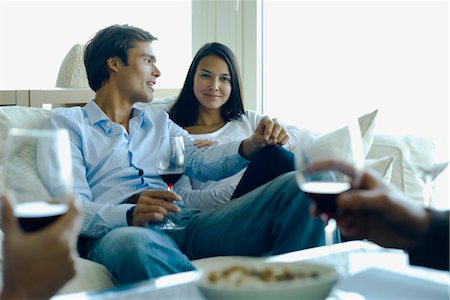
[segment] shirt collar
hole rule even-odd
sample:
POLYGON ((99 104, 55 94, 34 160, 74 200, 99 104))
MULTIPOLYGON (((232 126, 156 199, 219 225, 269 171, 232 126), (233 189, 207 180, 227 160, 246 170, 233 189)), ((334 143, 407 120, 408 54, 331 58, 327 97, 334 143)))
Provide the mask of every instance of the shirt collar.
POLYGON ((149 117, 148 118, 148 114, 145 114, 145 110, 133 106, 132 114, 132 118, 136 117, 140 117, 142 121, 141 125, 143 128, 148 129, 151 127, 152 127, 152 123, 149 117))
MULTIPOLYGON (((111 121, 110 121, 109 117, 101 110, 94 100, 90 100, 85 106, 84 109, 86 113, 88 119, 91 125, 98 124, 104 129, 106 133, 115 135, 121 133, 114 129, 121 126, 111 121)), ((151 120, 144 115, 144 110, 134 107, 133 106, 131 118, 140 118, 142 123, 139 125, 145 128, 151 128, 152 124, 151 120)))
POLYGON ((108 121, 110 121, 108 117, 99 107, 94 100, 90 100, 84 107, 84 109, 91 125, 93 125, 102 121, 110 122, 108 121))

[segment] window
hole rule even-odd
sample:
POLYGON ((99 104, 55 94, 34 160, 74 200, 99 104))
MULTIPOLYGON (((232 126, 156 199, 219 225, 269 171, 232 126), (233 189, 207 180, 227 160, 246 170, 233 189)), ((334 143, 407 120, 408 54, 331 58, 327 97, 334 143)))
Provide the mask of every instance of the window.
POLYGON ((113 24, 127 24, 137 26, 147 30, 158 38, 157 43, 158 66, 162 71, 162 75, 158 81, 157 88, 181 88, 192 57, 191 8, 191 1, 88 1, 14 1, 2 0, 0 6, 1 19, 0 62, 1 67, 0 78, 0 89, 47 89, 55 86, 60 64, 71 47, 78 42, 84 44, 100 29, 113 24))
POLYGON ((293 124, 319 132, 331 130, 351 119, 378 108, 377 132, 400 135, 409 134, 424 136, 433 140, 437 146, 437 155, 448 159, 449 115, 449 22, 447 1, 269 1, 263 1, 262 27, 263 31, 263 112, 293 124))

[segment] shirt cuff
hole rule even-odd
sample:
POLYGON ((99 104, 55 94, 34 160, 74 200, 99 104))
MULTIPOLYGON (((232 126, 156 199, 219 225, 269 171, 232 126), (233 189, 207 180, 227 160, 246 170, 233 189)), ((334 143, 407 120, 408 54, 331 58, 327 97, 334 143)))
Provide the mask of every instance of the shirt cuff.
POLYGON ((135 207, 135 205, 133 204, 119 204, 121 205, 116 205, 111 209, 110 214, 108 220, 109 218, 110 227, 112 228, 123 227, 128 226, 127 217, 127 212, 131 207, 135 207))

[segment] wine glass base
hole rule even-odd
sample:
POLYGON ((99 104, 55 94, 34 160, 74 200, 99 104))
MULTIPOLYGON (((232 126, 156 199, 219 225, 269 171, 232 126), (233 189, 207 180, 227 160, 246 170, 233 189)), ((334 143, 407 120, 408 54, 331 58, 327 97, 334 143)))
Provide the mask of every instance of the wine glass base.
POLYGON ((164 219, 166 223, 155 226, 155 228, 162 230, 174 231, 181 230, 185 228, 185 226, 182 226, 175 223, 171 220, 165 217, 164 219))
POLYGON ((161 225, 155 226, 156 229, 162 230, 175 231, 185 229, 185 226, 182 226, 174 224, 165 224, 161 225))

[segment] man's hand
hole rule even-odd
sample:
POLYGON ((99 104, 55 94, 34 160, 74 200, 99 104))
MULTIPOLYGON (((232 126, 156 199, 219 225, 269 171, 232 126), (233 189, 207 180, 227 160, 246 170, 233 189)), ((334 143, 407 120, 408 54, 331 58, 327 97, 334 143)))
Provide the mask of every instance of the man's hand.
POLYGON ((69 203, 69 210, 57 220, 43 229, 38 231, 29 233, 21 230, 10 203, 5 197, 0 197, 2 205, 2 228, 4 233, 3 251, 4 255, 3 290, 0 299, 48 299, 53 295, 69 280, 75 275, 75 266, 74 259, 77 255, 76 244, 81 224, 81 217, 73 199, 69 203))
POLYGON ((242 142, 240 149, 240 153, 243 157, 247 158, 251 158, 254 153, 261 148, 267 145, 277 145, 281 146, 287 143, 289 139, 289 136, 285 128, 280 124, 276 118, 271 119, 265 115, 261 120, 252 136, 242 142))
POLYGON ((175 213, 179 214, 181 211, 181 209, 172 203, 175 201, 180 201, 181 197, 175 193, 166 190, 164 191, 152 191, 149 190, 142 192, 136 202, 136 207, 133 214, 133 218, 132 225, 137 226, 147 226, 149 223, 163 220, 165 216, 167 216, 171 213, 175 213))

